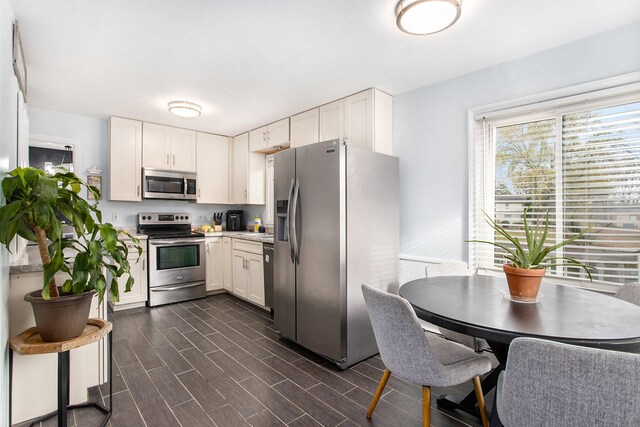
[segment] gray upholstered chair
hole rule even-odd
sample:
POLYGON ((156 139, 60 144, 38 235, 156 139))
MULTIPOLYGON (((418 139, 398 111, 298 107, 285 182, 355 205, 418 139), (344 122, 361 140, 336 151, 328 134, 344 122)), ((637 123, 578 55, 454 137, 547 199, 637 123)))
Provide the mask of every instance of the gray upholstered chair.
POLYGON ((497 395, 498 416, 506 427, 528 426, 592 426, 599 425, 622 426, 640 426, 640 399, 638 395, 638 382, 640 378, 640 355, 614 351, 576 346, 532 338, 517 338, 511 344, 505 370, 499 377, 497 395))
POLYGON ((430 386, 450 387, 472 379, 478 401, 483 426, 488 427, 488 423, 479 376, 491 370, 491 361, 485 356, 478 355, 464 346, 446 340, 436 335, 423 331, 411 306, 406 300, 398 296, 375 289, 367 285, 361 286, 382 360, 387 368, 384 372, 367 414, 367 419, 371 417, 391 373, 407 381, 422 385, 422 402, 423 426, 430 426, 430 386))
MULTIPOLYGON (((466 264, 460 263, 443 263, 441 264, 430 264, 425 267, 425 274, 427 278, 431 277, 446 276, 469 276, 470 272, 466 264)), ((437 327, 442 336, 450 340, 463 344, 477 352, 481 352, 490 348, 486 340, 457 332, 441 327, 437 327)))
POLYGON ((622 286, 614 295, 614 297, 618 298, 623 300, 640 306, 640 283, 629 283, 622 286))

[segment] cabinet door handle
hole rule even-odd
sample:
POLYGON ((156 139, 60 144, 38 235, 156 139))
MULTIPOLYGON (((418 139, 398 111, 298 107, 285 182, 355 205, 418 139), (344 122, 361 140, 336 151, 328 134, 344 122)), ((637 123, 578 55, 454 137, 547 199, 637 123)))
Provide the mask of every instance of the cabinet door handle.
POLYGON ((176 157, 177 156, 173 155, 173 163, 174 167, 176 163, 176 157))
POLYGON ((143 259, 142 262, 142 271, 145 271, 145 259, 143 259))
POLYGON ((170 165, 170 157, 168 153, 167 155, 166 164, 169 165, 170 165))
POLYGON ((206 252, 209 253, 210 251, 209 246, 211 245, 207 244, 206 247, 206 252))
POLYGON ((201 190, 199 187, 198 192, 198 197, 201 197, 201 190))
POLYGON ((140 196, 140 185, 137 186, 137 192, 136 190, 137 196, 140 196))

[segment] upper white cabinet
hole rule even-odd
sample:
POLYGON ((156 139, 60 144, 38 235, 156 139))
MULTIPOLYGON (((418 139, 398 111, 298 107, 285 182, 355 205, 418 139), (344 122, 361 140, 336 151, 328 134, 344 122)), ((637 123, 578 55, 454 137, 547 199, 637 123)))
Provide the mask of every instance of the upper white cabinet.
POLYGON ((143 128, 143 167, 170 170, 189 172, 196 172, 197 165, 196 164, 196 133, 195 131, 148 123, 144 123, 143 128))
POLYGON ((289 147, 289 132, 290 130, 289 117, 254 130, 249 132, 249 136, 250 152, 257 152, 268 151, 273 152, 276 147, 287 148, 289 147))
POLYGON ((232 179, 231 204, 265 204, 265 155, 260 153, 252 152, 249 149, 249 134, 245 133, 237 136, 233 140, 232 171, 232 179))
POLYGON ((314 143, 319 142, 319 107, 311 110, 292 116, 290 120, 290 139, 291 147, 299 147, 314 143))
POLYGON ((233 138, 233 149, 231 165, 232 169, 231 190, 231 204, 247 204, 248 196, 247 185, 249 150, 249 137, 248 133, 244 133, 233 138))
POLYGON ((198 178, 197 203, 204 203, 225 204, 229 204, 229 150, 230 138, 217 135, 199 132, 197 135, 197 174, 198 178))
POLYGON ((392 155, 392 97, 376 89, 370 89, 320 107, 319 130, 320 140, 339 139, 347 144, 386 154, 392 155))
POLYGON ((144 123, 143 128, 143 167, 169 170, 171 163, 171 127, 149 123, 144 123))
POLYGON ((123 118, 111 117, 109 121, 109 145, 108 149, 109 157, 109 200, 120 201, 141 201, 141 193, 142 143, 142 122, 123 118))
POLYGON ((195 131, 177 128, 171 128, 171 158, 172 162, 171 167, 172 170, 189 172, 197 172, 197 134, 195 131))
POLYGON ((344 132, 344 99, 341 99, 319 107, 319 140, 322 141, 337 139, 343 140, 344 132))

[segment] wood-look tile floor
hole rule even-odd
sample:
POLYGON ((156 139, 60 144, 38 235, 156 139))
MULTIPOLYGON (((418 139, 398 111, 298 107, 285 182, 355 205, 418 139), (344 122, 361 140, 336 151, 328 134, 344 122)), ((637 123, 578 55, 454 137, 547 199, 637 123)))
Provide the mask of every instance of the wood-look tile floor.
MULTIPOLYGON (((114 331, 113 414, 110 425, 127 427, 200 426, 421 426, 421 388, 392 376, 371 420, 366 420, 366 411, 385 367, 377 355, 343 371, 316 355, 278 336, 269 313, 228 294, 220 294, 198 300, 153 308, 142 308, 113 313, 114 331)), ((432 397, 431 425, 436 426, 478 426, 478 421, 465 415, 445 412, 437 407, 432 397)), ((68 426, 82 427, 99 425, 100 414, 94 409, 81 409, 70 414, 68 426)), ((445 392, 459 399, 473 389, 471 383, 452 388, 433 390, 434 396, 445 392)), ((108 388, 106 384, 90 390, 89 400, 102 400, 108 405, 108 388)), ((42 426, 57 425, 54 417, 42 426)))

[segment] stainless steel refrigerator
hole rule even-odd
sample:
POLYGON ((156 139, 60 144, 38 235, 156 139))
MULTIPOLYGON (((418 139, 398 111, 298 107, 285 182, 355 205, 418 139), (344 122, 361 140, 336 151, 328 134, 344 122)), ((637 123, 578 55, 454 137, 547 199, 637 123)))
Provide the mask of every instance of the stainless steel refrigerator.
POLYGON ((334 362, 343 369, 377 353, 378 349, 360 287, 363 282, 383 290, 397 290, 399 245, 399 183, 397 158, 350 146, 341 145, 337 139, 279 152, 274 156, 275 246, 274 323, 281 335, 334 362))

